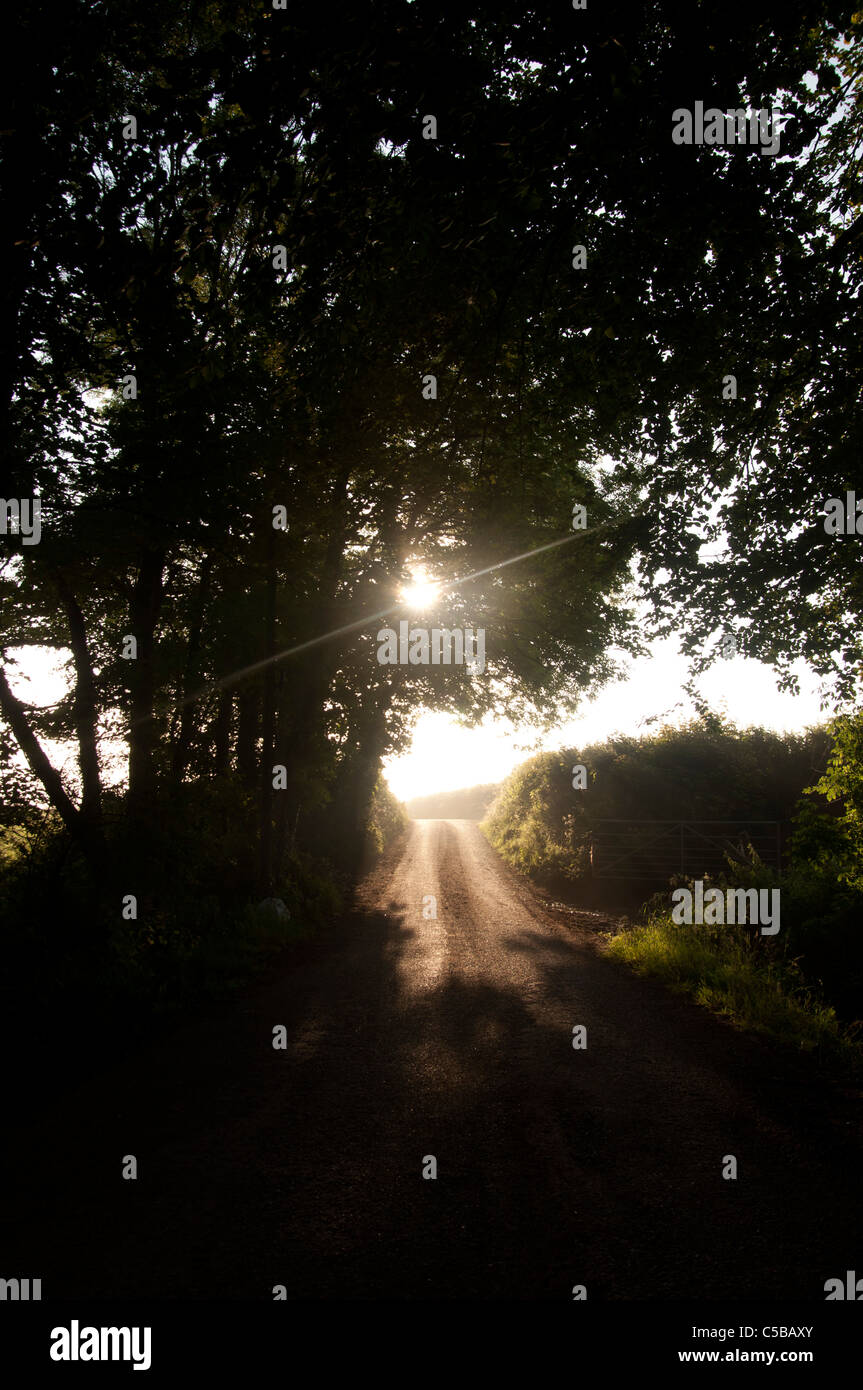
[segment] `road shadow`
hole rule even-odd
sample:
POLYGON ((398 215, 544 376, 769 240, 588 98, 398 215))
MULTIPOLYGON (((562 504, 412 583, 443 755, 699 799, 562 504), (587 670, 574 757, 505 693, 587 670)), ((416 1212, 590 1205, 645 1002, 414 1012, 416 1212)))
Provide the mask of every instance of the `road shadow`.
POLYGON ((2 1238, 7 1275, 43 1278, 44 1297, 270 1298, 280 1285, 290 1299, 570 1299, 573 1285, 584 1284, 593 1299, 818 1297, 826 1279, 853 1267, 861 1203, 846 1165, 860 1160, 854 1139, 829 1149, 812 1130, 806 1087, 796 1092, 804 1107, 766 1105, 774 1057, 554 931, 502 931, 490 974, 447 971, 421 988, 410 970, 419 931, 396 899, 385 912, 354 912, 338 924, 325 948, 253 994, 222 1020, 197 1021, 55 1103, 49 1095, 39 1122, 9 1137, 2 1238), (723 1158, 737 1156, 738 1179, 722 1180, 723 1158), (587 1049, 572 1047, 574 1024, 587 1027, 587 1049), (121 1176, 129 1155, 137 1158, 137 1179, 121 1176), (284 1029, 284 1047, 273 1047, 274 1029, 284 1029))

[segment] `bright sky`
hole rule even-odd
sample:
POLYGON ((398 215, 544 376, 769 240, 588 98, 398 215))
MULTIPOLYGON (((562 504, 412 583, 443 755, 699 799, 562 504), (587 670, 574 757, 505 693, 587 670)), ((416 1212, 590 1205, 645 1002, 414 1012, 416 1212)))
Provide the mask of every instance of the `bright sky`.
MULTIPOLYGON (((405 754, 385 760, 384 773, 393 793, 402 800, 447 790, 499 781, 535 751, 587 745, 617 732, 634 736, 649 733, 663 723, 678 723, 697 713, 681 691, 687 677, 687 664, 673 638, 652 643, 652 656, 630 662, 629 678, 608 686, 591 702, 585 704, 582 715, 538 739, 535 732, 494 719, 475 729, 462 728, 448 715, 424 711, 417 723, 411 748, 405 754)), ((726 714, 739 727, 759 725, 785 732, 804 729, 829 717, 830 711, 821 709, 818 680, 802 662, 795 669, 800 679, 800 696, 779 693, 771 667, 740 657, 718 661, 701 679, 697 688, 713 709, 726 714)))
MULTIPOLYGON (((404 755, 386 758, 383 772, 393 792, 401 800, 500 780, 535 751, 587 745, 617 732, 632 735, 647 734, 664 722, 678 723, 696 713, 681 692, 688 670, 674 640, 655 641, 650 657, 631 661, 628 679, 610 685, 584 707, 582 715, 541 737, 532 729, 493 719, 474 729, 460 727, 449 715, 424 711, 417 720, 412 746, 404 755)), ((823 721, 831 712, 820 707, 818 680, 803 662, 797 665, 801 689, 799 697, 779 693, 771 668, 744 657, 717 661, 698 683, 702 695, 714 710, 724 712, 741 728, 758 724, 781 731, 799 730, 823 721)), ((69 678, 63 667, 63 655, 44 647, 14 653, 22 658, 22 669, 12 674, 10 684, 18 697, 43 706, 54 702, 64 694, 69 678)), ((76 745, 43 740, 47 752, 72 785, 76 781, 76 745)), ((123 777, 126 765, 120 747, 104 739, 102 749, 107 783, 123 777)), ((418 609, 428 594, 416 588, 412 594, 418 609)))
MULTIPOLYGON (((17 668, 11 666, 7 672, 12 693, 26 703, 44 707, 58 702, 68 691, 72 678, 69 662, 72 654, 41 646, 9 649, 9 656, 17 659, 20 664, 17 668)), ((75 796, 78 783, 78 760, 77 745, 73 739, 64 742, 41 737, 40 742, 52 763, 61 773, 68 790, 75 796)), ((103 737, 100 744, 103 779, 107 786, 122 781, 126 770, 126 747, 103 737)), ((24 765, 23 753, 15 754, 18 762, 24 765)))

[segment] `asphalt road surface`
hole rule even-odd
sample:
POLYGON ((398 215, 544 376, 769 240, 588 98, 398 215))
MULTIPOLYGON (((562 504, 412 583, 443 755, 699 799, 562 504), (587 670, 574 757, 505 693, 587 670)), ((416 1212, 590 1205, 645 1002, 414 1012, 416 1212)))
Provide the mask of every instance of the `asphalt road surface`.
POLYGON ((363 882, 354 912, 265 984, 90 1079, 59 1101, 46 1094, 39 1118, 6 1134, 1 1275, 43 1278, 43 1297, 270 1298, 284 1284, 289 1298, 571 1299, 573 1285, 585 1285, 588 1299, 791 1298, 824 1301, 824 1281, 863 1267, 861 1097, 820 1081, 810 1062, 781 1054, 603 957, 596 938, 550 907, 504 867, 471 821, 419 821, 363 882), (573 1025, 587 1026, 587 1050, 572 1048, 573 1025), (121 1178, 125 1155, 138 1159, 137 1181, 121 1178), (725 1155, 737 1157, 738 1179, 722 1179, 725 1155), (288 1030, 284 1051, 271 1045, 277 1024, 288 1030))

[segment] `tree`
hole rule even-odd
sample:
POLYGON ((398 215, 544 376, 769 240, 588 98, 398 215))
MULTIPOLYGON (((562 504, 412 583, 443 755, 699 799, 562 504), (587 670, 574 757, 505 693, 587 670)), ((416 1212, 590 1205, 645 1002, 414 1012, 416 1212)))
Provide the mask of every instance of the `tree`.
MULTIPOLYGON (((665 3, 635 15, 487 4, 445 26, 428 0, 405 6, 354 5, 324 35, 308 3, 281 13, 250 4, 119 6, 108 17, 74 6, 63 63, 54 42, 37 54, 34 11, 17 14, 15 37, 37 80, 9 126, 7 251, 17 257, 5 307, 15 346, 1 365, 16 489, 46 498, 46 535, 30 552, 7 536, 2 645, 40 642, 74 651, 75 693, 52 717, 57 730, 78 739, 82 798, 77 806, 33 745, 47 717, 6 700, 4 716, 68 825, 100 827, 99 730, 122 718, 130 759, 125 812, 138 843, 202 777, 257 785, 258 884, 267 891, 278 876, 301 808, 344 782, 355 835, 371 796, 381 755, 401 744, 421 702, 477 720, 490 711, 551 718, 614 673, 611 648, 641 648, 626 596, 632 555, 640 554, 665 622, 678 617, 686 595, 698 622, 726 614, 724 590, 698 561, 698 544, 724 489, 739 488, 748 430, 775 420, 776 448, 801 419, 788 384, 841 310, 831 378, 823 372, 825 429, 854 428, 840 403, 856 377, 850 291, 832 259, 822 197, 831 166, 803 156, 815 126, 842 112, 839 88, 808 89, 807 72, 829 66, 849 11, 842 5, 774 6, 737 24, 665 3), (462 667, 381 667, 375 631, 405 613, 400 592, 412 564, 425 564, 443 587, 428 623, 488 629, 488 672, 480 682, 462 667), (788 93, 797 119, 787 167, 752 150, 682 149, 671 142, 671 112, 695 89, 734 106, 788 93), (736 364, 757 407, 725 412, 720 378, 736 364), (285 792, 272 789, 273 764, 290 769, 285 792), (780 364, 776 398, 765 388, 771 358, 780 364), (572 531, 573 506, 586 509, 586 529, 572 531), (425 139, 426 113, 437 117, 437 139, 425 139)), ((731 537, 741 555, 749 531, 728 511, 731 537)))

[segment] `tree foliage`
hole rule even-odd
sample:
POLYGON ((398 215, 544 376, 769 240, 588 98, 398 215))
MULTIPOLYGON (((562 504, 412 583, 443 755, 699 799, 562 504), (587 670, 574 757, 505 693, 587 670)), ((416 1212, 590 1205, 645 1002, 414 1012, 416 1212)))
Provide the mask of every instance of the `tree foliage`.
POLYGON ((2 716, 80 851, 113 891, 111 844, 145 853, 211 782, 213 816, 241 818, 237 892, 271 891, 294 854, 327 834, 352 845, 368 816, 382 756, 403 746, 421 704, 477 720, 490 713, 554 718, 615 673, 614 651, 642 649, 628 594, 636 561, 665 624, 686 621, 694 650, 720 622, 744 632, 747 650, 788 662, 801 653, 844 680, 855 664, 859 572, 847 543, 815 533, 813 489, 844 487, 857 454, 859 351, 852 325, 859 267, 855 162, 859 125, 857 21, 842 3, 771 4, 737 18, 668 1, 636 11, 484 3, 445 23, 430 0, 342 6, 326 23, 308 0, 282 12, 251 3, 76 3, 47 24, 41 6, 14 5, 8 31, 14 61, 28 76, 3 124, 4 281, 0 397, 4 497, 41 496, 44 534, 38 547, 3 536, 0 649, 46 646, 70 653, 70 693, 50 711, 29 706, 0 684, 2 716), (680 148, 670 141, 671 112, 695 91, 720 105, 783 103, 792 117, 778 161, 754 149, 680 148), (376 629, 403 616, 430 625, 484 627, 488 666, 483 680, 458 667, 383 667, 375 659, 376 629), (424 566, 443 586, 438 604, 420 617, 400 597, 412 566, 424 566), (106 799, 103 745, 114 732, 128 744, 128 786, 106 799), (43 749, 52 737, 76 740, 80 786, 64 786, 43 749), (725 537, 729 558, 711 566, 698 557, 703 538, 725 537), (721 377, 737 372, 739 400, 721 401, 721 377), (586 507, 588 528, 571 530, 573 505, 586 507), (437 139, 423 138, 426 114, 436 117, 437 139), (286 788, 273 788, 273 767, 287 768, 286 788), (586 247, 586 269, 573 266, 573 246, 586 247))

